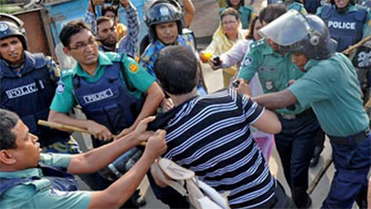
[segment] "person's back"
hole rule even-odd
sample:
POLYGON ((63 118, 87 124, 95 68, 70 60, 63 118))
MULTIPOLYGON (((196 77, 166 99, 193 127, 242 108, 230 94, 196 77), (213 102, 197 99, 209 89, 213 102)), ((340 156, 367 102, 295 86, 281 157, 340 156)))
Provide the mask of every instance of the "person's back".
POLYGON ((250 132, 249 125, 261 114, 262 108, 256 106, 253 101, 243 97, 231 89, 201 97, 197 97, 189 100, 178 106, 162 117, 158 115, 158 120, 161 121, 163 117, 167 117, 171 116, 168 121, 161 125, 168 133, 166 138, 168 147, 167 151, 163 157, 171 159, 178 164, 189 169, 193 170, 200 179, 221 193, 228 191, 230 192, 228 198, 231 207, 244 207, 263 204, 266 200, 270 201, 273 194, 274 196, 275 180, 271 175, 269 169, 259 148, 255 142, 250 132), (259 192, 251 190, 253 188, 262 188, 259 192))
POLYGON ((280 131, 281 127, 276 115, 270 111, 266 111, 249 98, 241 95, 233 90, 227 90, 199 97, 196 89, 197 79, 197 61, 185 47, 172 46, 166 48, 160 52, 155 68, 158 78, 166 92, 174 102, 175 108, 157 117, 155 121, 148 127, 152 129, 163 128, 168 132, 166 138, 168 150, 163 156, 195 172, 197 176, 220 193, 229 192, 228 198, 230 206, 244 208, 252 207, 261 208, 289 207, 289 203, 273 178, 259 148, 253 139, 250 132, 250 125, 254 125, 261 130, 271 133, 276 133, 280 131), (180 82, 183 78, 187 82, 180 82))

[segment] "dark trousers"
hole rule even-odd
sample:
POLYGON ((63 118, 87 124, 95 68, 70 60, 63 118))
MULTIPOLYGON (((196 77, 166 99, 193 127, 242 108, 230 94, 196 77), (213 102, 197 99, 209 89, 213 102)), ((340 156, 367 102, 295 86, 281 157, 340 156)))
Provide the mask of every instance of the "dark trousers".
POLYGON ((309 198, 306 192, 308 185, 308 173, 310 161, 314 151, 317 133, 319 126, 318 122, 313 112, 311 111, 295 119, 290 120, 279 118, 282 125, 282 130, 280 134, 275 135, 276 147, 280 157, 286 180, 291 189, 293 200, 298 207, 307 202, 305 200, 309 198))
POLYGON ((349 145, 339 144, 330 136, 330 140, 333 152, 332 155, 334 164, 336 171, 334 175, 329 193, 323 204, 322 208, 352 208, 354 201, 358 198, 358 203, 366 200, 368 182, 367 177, 371 164, 371 134, 368 137, 357 142, 351 137, 348 138, 349 145))

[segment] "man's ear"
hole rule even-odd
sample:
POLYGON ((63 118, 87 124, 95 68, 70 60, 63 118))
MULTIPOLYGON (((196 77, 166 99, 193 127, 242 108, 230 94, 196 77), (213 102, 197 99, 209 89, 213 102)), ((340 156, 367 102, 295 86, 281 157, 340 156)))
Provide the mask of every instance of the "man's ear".
POLYGON ((10 153, 8 150, 1 150, 0 153, 0 162, 3 164, 7 165, 11 165, 16 163, 16 159, 12 157, 11 151, 10 153))
POLYGON ((66 55, 71 56, 70 53, 70 49, 69 51, 68 47, 63 47, 63 51, 66 55))

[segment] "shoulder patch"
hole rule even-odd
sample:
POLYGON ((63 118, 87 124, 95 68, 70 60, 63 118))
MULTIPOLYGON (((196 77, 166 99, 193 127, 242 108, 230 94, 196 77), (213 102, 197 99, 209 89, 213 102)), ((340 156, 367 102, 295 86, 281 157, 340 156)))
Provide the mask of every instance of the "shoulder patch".
POLYGON ((246 68, 250 67, 251 63, 253 62, 253 58, 251 56, 247 56, 247 58, 246 56, 243 62, 244 67, 246 67, 246 68))
POLYGON ((139 67, 137 63, 130 63, 129 68, 130 72, 133 73, 137 73, 139 69, 139 67))
POLYGON ((56 89, 56 93, 58 94, 62 94, 64 92, 65 88, 65 84, 60 80, 58 83, 58 85, 56 89))

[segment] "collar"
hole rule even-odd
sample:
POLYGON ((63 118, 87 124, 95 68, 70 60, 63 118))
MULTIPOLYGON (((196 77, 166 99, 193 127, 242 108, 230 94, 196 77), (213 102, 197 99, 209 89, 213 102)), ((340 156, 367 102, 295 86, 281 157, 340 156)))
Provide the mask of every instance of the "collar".
MULTIPOLYGON (((98 65, 94 73, 94 76, 98 74, 96 73, 101 70, 103 66, 111 65, 113 64, 111 60, 102 52, 98 52, 98 65)), ((93 77, 91 76, 83 70, 80 64, 77 64, 73 70, 73 75, 77 75, 81 77, 93 77)))
POLYGON ((309 61, 308 59, 308 61, 304 67, 305 72, 306 71, 310 70, 313 66, 317 65, 321 60, 310 59, 309 61))
POLYGON ((18 171, 4 172, 0 172, 0 178, 22 178, 35 177, 33 176, 39 177, 43 176, 41 169, 37 168, 28 168, 30 169, 26 169, 18 171))

